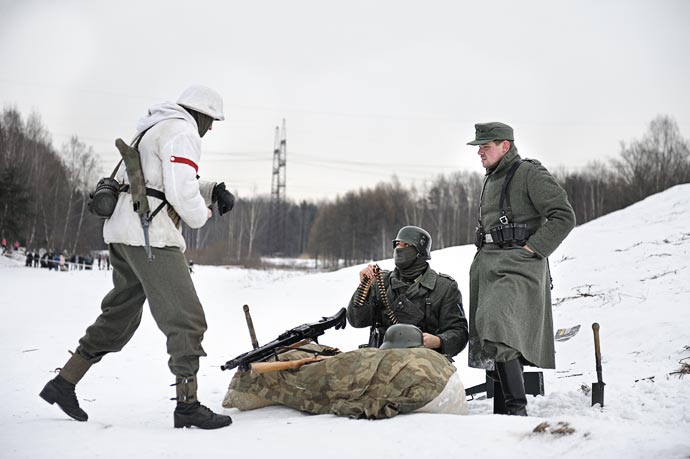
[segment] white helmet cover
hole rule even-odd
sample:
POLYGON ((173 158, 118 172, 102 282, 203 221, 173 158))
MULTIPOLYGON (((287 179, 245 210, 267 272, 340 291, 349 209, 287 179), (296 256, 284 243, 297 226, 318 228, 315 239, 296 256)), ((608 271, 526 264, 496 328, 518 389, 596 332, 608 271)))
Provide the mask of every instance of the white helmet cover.
POLYGON ((191 109, 209 116, 215 120, 220 121, 224 120, 223 107, 223 100, 219 93, 208 87, 199 85, 195 85, 189 87, 182 93, 177 102, 180 105, 186 108, 191 109))

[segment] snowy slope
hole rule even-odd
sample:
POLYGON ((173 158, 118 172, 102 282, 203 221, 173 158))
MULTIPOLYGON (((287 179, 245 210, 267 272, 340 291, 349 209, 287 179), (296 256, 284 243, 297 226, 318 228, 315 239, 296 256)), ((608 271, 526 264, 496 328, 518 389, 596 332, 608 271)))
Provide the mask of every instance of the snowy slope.
MULTIPOLYGON (((289 457, 324 456, 330 459, 406 457, 690 457, 690 376, 669 375, 681 368, 681 358, 690 364, 690 185, 682 185, 577 228, 550 260, 554 279, 555 327, 582 326, 579 334, 569 341, 556 344, 558 370, 545 372, 545 397, 529 398, 528 419, 491 415, 491 400, 472 400, 469 416, 411 414, 377 422, 307 415, 280 406, 249 412, 225 410, 235 421, 230 428, 212 431, 172 429, 172 379, 166 366, 165 339, 147 312, 136 335, 122 352, 109 355, 91 370, 78 387, 78 399, 91 418, 86 424, 73 421, 37 396, 54 369, 63 364, 84 330, 97 316, 101 299, 111 286, 110 274, 104 271, 59 273, 25 268, 0 256, 0 351, 7 366, 0 383, 5 398, 0 415, 0 458, 187 457, 289 457), (604 410, 591 406, 591 398, 581 390, 596 381, 591 323, 600 322, 606 401, 604 410), (542 420, 554 427, 565 421, 575 431, 569 435, 531 432, 542 420)), ((294 271, 259 271, 198 266, 193 277, 210 326, 203 343, 209 356, 201 360, 200 401, 222 412, 221 402, 232 373, 219 371, 219 365, 251 347, 241 305, 249 303, 260 342, 267 342, 286 329, 334 313, 346 305, 356 285, 359 266, 325 274, 302 275, 294 271)), ((455 277, 467 296, 468 272, 475 247, 465 245, 432 253, 432 267, 455 277)), ((320 341, 349 351, 367 340, 367 329, 329 330, 320 341)), ((466 387, 484 381, 483 372, 466 369, 466 350, 455 361, 466 387)), ((391 259, 379 263, 390 269, 391 259)))

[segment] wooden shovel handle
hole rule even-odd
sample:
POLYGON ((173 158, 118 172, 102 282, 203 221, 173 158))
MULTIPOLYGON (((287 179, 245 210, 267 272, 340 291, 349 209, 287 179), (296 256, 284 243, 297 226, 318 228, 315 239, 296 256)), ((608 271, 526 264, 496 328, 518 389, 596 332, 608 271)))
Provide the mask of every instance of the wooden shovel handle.
POLYGON ((243 310, 245 314, 245 317, 248 328, 253 349, 257 349, 259 346, 254 327, 253 323, 249 309, 249 307, 246 303, 243 307, 243 310))
POLYGON ((598 372, 601 372, 602 367, 601 366, 601 359, 600 344, 599 331, 600 327, 598 323, 594 322, 592 326, 594 336, 595 354, 596 368, 598 372))

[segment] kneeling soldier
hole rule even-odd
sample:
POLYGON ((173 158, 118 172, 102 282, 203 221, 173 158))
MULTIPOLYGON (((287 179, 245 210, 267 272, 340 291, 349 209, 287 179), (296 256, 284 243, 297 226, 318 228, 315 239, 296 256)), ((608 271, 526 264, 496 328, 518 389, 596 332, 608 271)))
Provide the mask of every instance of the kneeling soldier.
POLYGON ((370 264, 359 273, 361 284, 353 296, 347 308, 347 317, 350 324, 355 328, 371 327, 370 347, 379 347, 386 331, 391 325, 398 323, 415 325, 422 330, 424 347, 436 350, 451 357, 462 351, 467 344, 468 336, 468 327, 457 282, 449 276, 438 273, 429 267, 430 252, 432 240, 428 232, 421 228, 413 226, 402 227, 393 241, 395 267, 393 271, 379 271, 378 266, 370 264))

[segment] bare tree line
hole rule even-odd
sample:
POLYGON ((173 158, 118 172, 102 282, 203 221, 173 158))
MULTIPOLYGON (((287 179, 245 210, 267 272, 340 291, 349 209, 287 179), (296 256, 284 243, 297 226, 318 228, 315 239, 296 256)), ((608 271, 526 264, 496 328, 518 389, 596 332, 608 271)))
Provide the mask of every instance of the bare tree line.
POLYGON ((649 196, 681 183, 690 183, 690 141, 682 137, 676 122, 668 116, 659 116, 650 122, 648 130, 640 140, 633 140, 628 143, 621 142, 619 156, 606 163, 599 162, 590 164, 582 171, 555 174, 557 178, 568 193, 569 200, 575 209, 578 225, 628 206, 649 196))
POLYGON ((93 151, 74 135, 58 152, 53 148, 51 138, 37 114, 31 114, 25 123, 16 109, 5 109, 0 117, 0 234, 10 241, 18 240, 26 248, 65 250, 74 253, 102 246, 100 231, 101 222, 95 219, 88 218, 86 207, 88 194, 97 176, 97 166, 93 151))
MULTIPOLYGON (((389 257, 392 249, 391 240, 402 225, 419 225, 429 230, 434 239, 434 249, 472 243, 483 174, 460 171, 438 176, 420 187, 406 186, 397 179, 348 193, 331 201, 285 203, 286 228, 285 245, 279 251, 281 256, 305 256, 316 257, 330 266, 340 266, 389 257)), ((105 248, 101 235, 102 221, 90 215, 86 209, 88 196, 99 176, 93 151, 74 135, 58 152, 53 149, 50 136, 35 113, 24 122, 16 109, 5 109, 0 118, 0 234, 11 241, 17 240, 27 247, 58 248, 78 252, 105 248)), ((567 192, 580 224, 624 207, 677 184, 690 182, 690 142, 682 137, 675 121, 667 116, 659 116, 650 123, 648 131, 640 139, 621 144, 618 158, 591 164, 579 171, 561 171, 554 174, 567 192)), ((269 227, 271 204, 269 196, 237 196, 235 210, 221 218, 215 216, 201 229, 182 228, 188 247, 187 256, 201 263, 224 264, 255 264, 260 257, 272 255, 271 231, 269 227)))
MULTIPOLYGON (((391 241, 399 227, 406 225, 422 226, 432 234, 435 249, 472 243, 483 177, 477 173, 456 172, 430 181, 423 189, 405 189, 396 182, 392 184, 379 184, 375 188, 348 193, 344 197, 321 206, 310 236, 309 253, 320 255, 335 264, 337 260, 353 263, 390 257, 392 248, 391 241)), ((682 183, 690 183, 690 141, 682 137, 675 121, 669 116, 659 116, 650 123, 648 130, 641 139, 621 144, 619 156, 606 163, 592 163, 581 171, 561 172, 554 174, 566 191, 575 211, 578 224, 582 224, 606 214, 626 207, 646 197, 682 183)))

